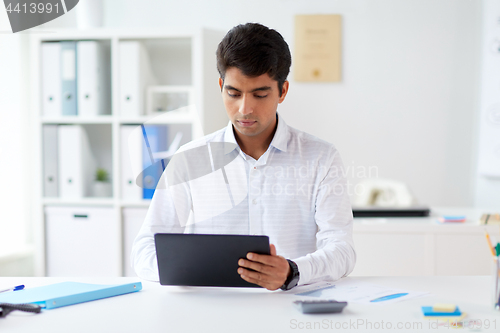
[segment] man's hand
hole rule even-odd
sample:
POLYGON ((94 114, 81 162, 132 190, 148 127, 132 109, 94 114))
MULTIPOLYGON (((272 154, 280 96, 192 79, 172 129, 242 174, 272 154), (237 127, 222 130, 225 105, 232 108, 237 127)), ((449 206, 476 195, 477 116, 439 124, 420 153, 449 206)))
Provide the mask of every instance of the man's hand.
POLYGON ((283 285, 290 273, 290 266, 287 260, 283 257, 277 255, 275 246, 270 243, 270 249, 271 255, 264 255, 253 253, 247 253, 247 259, 240 259, 238 263, 239 265, 238 272, 245 281, 256 284, 269 290, 275 290, 279 288, 283 285), (247 268, 252 270, 245 269, 247 268))

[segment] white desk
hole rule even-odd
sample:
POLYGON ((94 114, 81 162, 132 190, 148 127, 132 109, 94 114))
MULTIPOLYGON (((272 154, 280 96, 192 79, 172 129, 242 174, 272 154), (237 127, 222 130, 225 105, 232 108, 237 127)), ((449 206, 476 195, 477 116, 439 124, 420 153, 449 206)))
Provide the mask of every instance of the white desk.
MULTIPOLYGON (((429 321, 423 319, 420 306, 431 305, 437 302, 450 302, 459 305, 461 310, 468 313, 468 319, 489 320, 490 328, 479 330, 483 332, 498 332, 500 328, 500 312, 493 310, 491 304, 491 278, 487 276, 446 277, 438 276, 420 277, 354 277, 349 279, 416 291, 428 291, 432 295, 382 306, 372 305, 349 304, 342 314, 304 315, 295 309, 291 302, 300 297, 258 289, 205 288, 187 287, 166 287, 152 282, 143 282, 143 288, 141 292, 46 311, 37 315, 14 312, 0 321, 0 333, 65 332, 139 332, 144 333, 161 332, 287 332, 308 331, 305 325, 325 325, 318 331, 347 331, 343 329, 335 329, 335 325, 343 325, 356 332, 386 332, 386 329, 367 329, 368 322, 377 325, 391 323, 394 332, 432 332, 449 330, 443 326, 439 330, 429 328, 429 321), (409 329, 396 329, 398 323, 416 327, 409 329), (417 325, 422 325, 420 330, 417 325)), ((0 285, 12 285, 23 283, 28 287, 60 282, 69 280, 60 278, 0 278, 0 285)), ((108 284, 134 282, 139 280, 132 278, 75 278, 70 280, 89 283, 108 284)))

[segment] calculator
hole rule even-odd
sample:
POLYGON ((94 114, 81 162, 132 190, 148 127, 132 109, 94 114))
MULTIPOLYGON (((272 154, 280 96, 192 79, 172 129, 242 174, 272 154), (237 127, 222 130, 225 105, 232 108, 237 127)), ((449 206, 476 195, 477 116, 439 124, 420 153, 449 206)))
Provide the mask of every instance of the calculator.
POLYGON ((293 302, 300 311, 305 314, 316 313, 338 313, 342 312, 343 308, 349 303, 345 302, 339 302, 335 300, 300 300, 293 302))

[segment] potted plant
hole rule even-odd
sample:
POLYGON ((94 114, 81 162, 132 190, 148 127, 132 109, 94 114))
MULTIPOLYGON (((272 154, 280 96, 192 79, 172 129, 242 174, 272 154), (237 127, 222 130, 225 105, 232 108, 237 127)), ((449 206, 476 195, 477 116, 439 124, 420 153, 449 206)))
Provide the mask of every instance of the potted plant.
POLYGON ((94 185, 94 196, 97 197, 111 197, 112 193, 112 185, 109 181, 109 176, 108 171, 102 168, 97 168, 95 176, 96 174, 94 185))

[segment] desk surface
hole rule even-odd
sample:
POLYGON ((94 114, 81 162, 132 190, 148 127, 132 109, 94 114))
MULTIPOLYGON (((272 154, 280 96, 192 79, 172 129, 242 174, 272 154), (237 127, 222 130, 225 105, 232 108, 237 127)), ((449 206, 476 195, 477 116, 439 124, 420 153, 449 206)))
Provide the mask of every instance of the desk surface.
MULTIPOLYGON (((491 304, 491 278, 487 276, 448 277, 436 276, 417 277, 347 277, 353 281, 367 282, 391 287, 419 291, 429 291, 431 295, 382 306, 372 305, 349 304, 342 314, 304 315, 295 309, 291 302, 300 297, 280 292, 271 292, 261 289, 204 288, 190 287, 168 287, 150 282, 143 282, 143 290, 136 293, 45 311, 37 315, 14 312, 0 321, 0 333, 47 332, 179 332, 285 332, 308 331, 308 325, 319 327, 319 331, 342 331, 349 330, 359 332, 373 331, 384 332, 388 329, 376 329, 378 324, 386 327, 390 323, 394 332, 433 332, 438 331, 422 318, 420 307, 440 302, 457 304, 467 315, 467 320, 482 320, 482 326, 489 320, 489 329, 481 328, 481 332, 498 332, 500 328, 500 312, 493 310, 491 304)), ((71 280, 99 284, 114 284, 139 281, 133 278, 4 278, 0 279, 1 286, 24 283, 27 287, 31 287, 71 280)), ((439 331, 449 329, 441 326, 439 331)))

